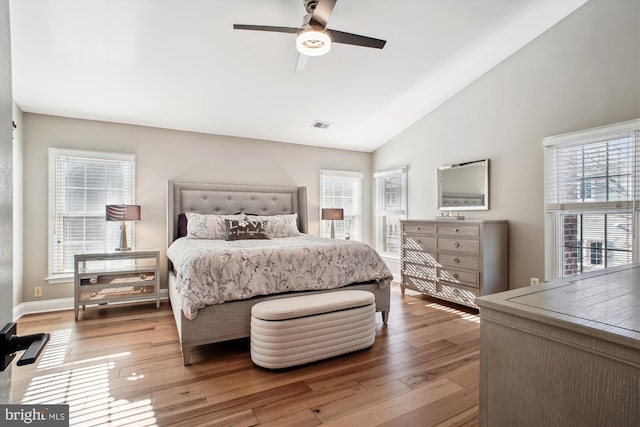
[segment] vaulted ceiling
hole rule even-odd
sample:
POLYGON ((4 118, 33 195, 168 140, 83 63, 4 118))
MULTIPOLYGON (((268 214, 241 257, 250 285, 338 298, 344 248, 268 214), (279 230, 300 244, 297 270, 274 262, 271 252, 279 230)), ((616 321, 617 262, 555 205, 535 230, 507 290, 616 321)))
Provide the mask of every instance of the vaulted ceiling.
POLYGON ((293 34, 233 30, 233 23, 299 27, 305 12, 302 0, 10 0, 14 98, 23 111, 71 117, 372 152, 585 3, 585 0, 338 0, 327 27, 387 40, 383 50, 335 44, 325 56, 311 58, 303 72, 294 71, 298 55, 293 34), (332 123, 326 130, 311 126, 316 120, 332 123))

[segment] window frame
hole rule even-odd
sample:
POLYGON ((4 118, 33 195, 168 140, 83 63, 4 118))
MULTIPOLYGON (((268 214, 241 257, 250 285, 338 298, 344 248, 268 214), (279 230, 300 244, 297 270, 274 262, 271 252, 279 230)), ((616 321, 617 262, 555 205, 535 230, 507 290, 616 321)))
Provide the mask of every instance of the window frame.
POLYGON ((408 167, 404 165, 400 166, 376 171, 373 176, 374 180, 374 206, 375 247, 377 252, 384 258, 391 260, 399 261, 401 254, 400 244, 401 234, 400 225, 399 221, 408 218, 408 167), (399 217, 397 226, 398 238, 398 252, 387 251, 384 246, 385 238, 384 223, 383 218, 388 217, 388 209, 383 209, 382 203, 386 203, 386 198, 385 187, 381 185, 384 179, 396 176, 400 176, 404 185, 401 190, 402 194, 400 213, 394 210, 399 217))
MULTIPOLYGON (((56 260, 58 256, 64 257, 64 248, 60 254, 60 244, 56 244, 56 227, 62 220, 57 217, 63 213, 56 208, 60 202, 59 191, 65 191, 66 187, 58 188, 57 184, 58 172, 56 168, 56 162, 62 158, 75 158, 95 162, 128 162, 130 179, 128 193, 122 200, 110 200, 108 204, 115 204, 120 203, 131 204, 135 202, 136 174, 136 154, 71 149, 65 148, 49 147, 48 154, 48 247, 48 274, 45 280, 50 284, 67 283, 73 278, 73 271, 57 271, 56 266, 56 260)), ((130 222, 127 226, 128 241, 135 247, 135 222, 130 222)), ((100 218, 104 220, 106 211, 99 213, 89 213, 78 215, 84 217, 100 218)), ((105 253, 107 250, 107 240, 105 234, 105 253)), ((112 225, 105 224, 105 228, 112 225)), ((113 227, 120 226, 114 223, 113 227)), ((61 200, 66 200, 64 195, 61 200)))
MULTIPOLYGON (((591 129, 548 137, 543 139, 544 155, 544 168, 545 218, 544 222, 545 232, 544 236, 545 258, 545 280, 551 280, 565 276, 562 270, 563 262, 563 226, 562 222, 563 214, 618 214, 622 213, 631 214, 631 233, 632 245, 631 264, 639 261, 638 244, 640 234, 638 225, 640 218, 639 187, 640 177, 638 161, 640 146, 640 119, 629 121, 591 129), (549 198, 552 171, 547 154, 548 148, 557 147, 585 146, 600 142, 613 141, 625 132, 633 137, 633 160, 631 200, 595 201, 579 201, 567 203, 554 201, 550 203, 549 198)), ((554 188, 555 192, 560 191, 554 188)))
MULTIPOLYGON (((359 200, 352 202, 353 209, 358 213, 350 213, 344 212, 344 217, 352 216, 354 219, 350 228, 350 237, 351 240, 363 241, 363 182, 364 174, 359 171, 347 171, 341 170, 321 169, 319 172, 319 201, 318 205, 319 209, 319 236, 329 238, 331 234, 324 232, 324 220, 322 220, 322 208, 344 208, 344 206, 323 206, 323 198, 324 192, 323 177, 342 178, 346 178, 358 180, 358 184, 359 200)), ((343 233, 341 234, 338 227, 340 225, 336 223, 336 238, 341 235, 344 237, 344 219, 343 221, 343 233)))

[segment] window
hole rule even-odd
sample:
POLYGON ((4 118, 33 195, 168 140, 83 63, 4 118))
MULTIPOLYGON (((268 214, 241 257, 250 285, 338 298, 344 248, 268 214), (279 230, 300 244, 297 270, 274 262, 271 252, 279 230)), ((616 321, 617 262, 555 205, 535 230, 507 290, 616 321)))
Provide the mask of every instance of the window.
POLYGON ((544 139, 545 149, 545 266, 547 279, 564 277, 631 263, 637 258, 637 249, 634 245, 634 232, 638 218, 638 198, 640 174, 640 120, 544 139))
MULTIPOLYGON (((120 224, 116 222, 105 222, 105 208, 107 204, 130 204, 134 203, 135 175, 135 155, 49 148, 49 280, 53 282, 71 277, 73 270, 73 258, 76 253, 110 251, 119 246, 120 236, 120 224)), ((132 242, 135 228, 133 223, 127 226, 128 239, 132 242)))
POLYGON ((401 229, 400 224, 400 220, 407 218, 407 171, 406 167, 395 168, 374 173, 376 191, 375 194, 375 207, 376 249, 383 256, 394 258, 399 258, 401 241, 400 236, 401 229))
MULTIPOLYGON (((335 238, 342 239, 348 237, 353 240, 362 240, 362 182, 363 176, 361 172, 340 171, 330 170, 320 170, 320 212, 322 208, 343 208, 343 220, 334 222, 335 230, 335 238)), ((331 234, 331 221, 325 220, 321 220, 320 229, 320 236, 329 238, 331 234)))

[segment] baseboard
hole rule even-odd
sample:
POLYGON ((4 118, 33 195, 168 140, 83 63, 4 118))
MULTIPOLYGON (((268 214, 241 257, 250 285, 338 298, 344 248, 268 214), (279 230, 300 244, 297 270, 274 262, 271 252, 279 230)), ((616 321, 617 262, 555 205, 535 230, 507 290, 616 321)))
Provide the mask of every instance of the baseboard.
MULTIPOLYGON (((17 320, 25 315, 31 314, 69 310, 73 310, 74 306, 74 298, 62 298, 57 299, 38 301, 34 301, 22 303, 13 308, 13 319, 17 320)), ((168 298, 168 289, 159 289, 159 294, 160 300, 168 298)))

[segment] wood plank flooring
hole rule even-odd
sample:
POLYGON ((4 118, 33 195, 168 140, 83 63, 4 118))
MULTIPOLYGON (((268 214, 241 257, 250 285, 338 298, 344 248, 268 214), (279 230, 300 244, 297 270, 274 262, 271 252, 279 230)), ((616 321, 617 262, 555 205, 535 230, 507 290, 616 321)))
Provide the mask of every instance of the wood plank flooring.
POLYGON ((71 426, 121 425, 126 426, 389 426, 478 426, 479 345, 479 319, 477 311, 420 296, 401 296, 397 285, 392 285, 392 307, 388 326, 383 325, 378 313, 376 343, 369 349, 296 368, 272 371, 256 367, 250 360, 248 339, 212 345, 193 355, 193 365, 184 368, 172 313, 165 301, 157 311, 152 304, 111 307, 107 309, 87 309, 76 323, 72 311, 27 315, 18 321, 18 335, 45 331, 51 333, 51 340, 38 362, 32 365, 13 368, 12 399, 14 403, 70 404, 71 426))

